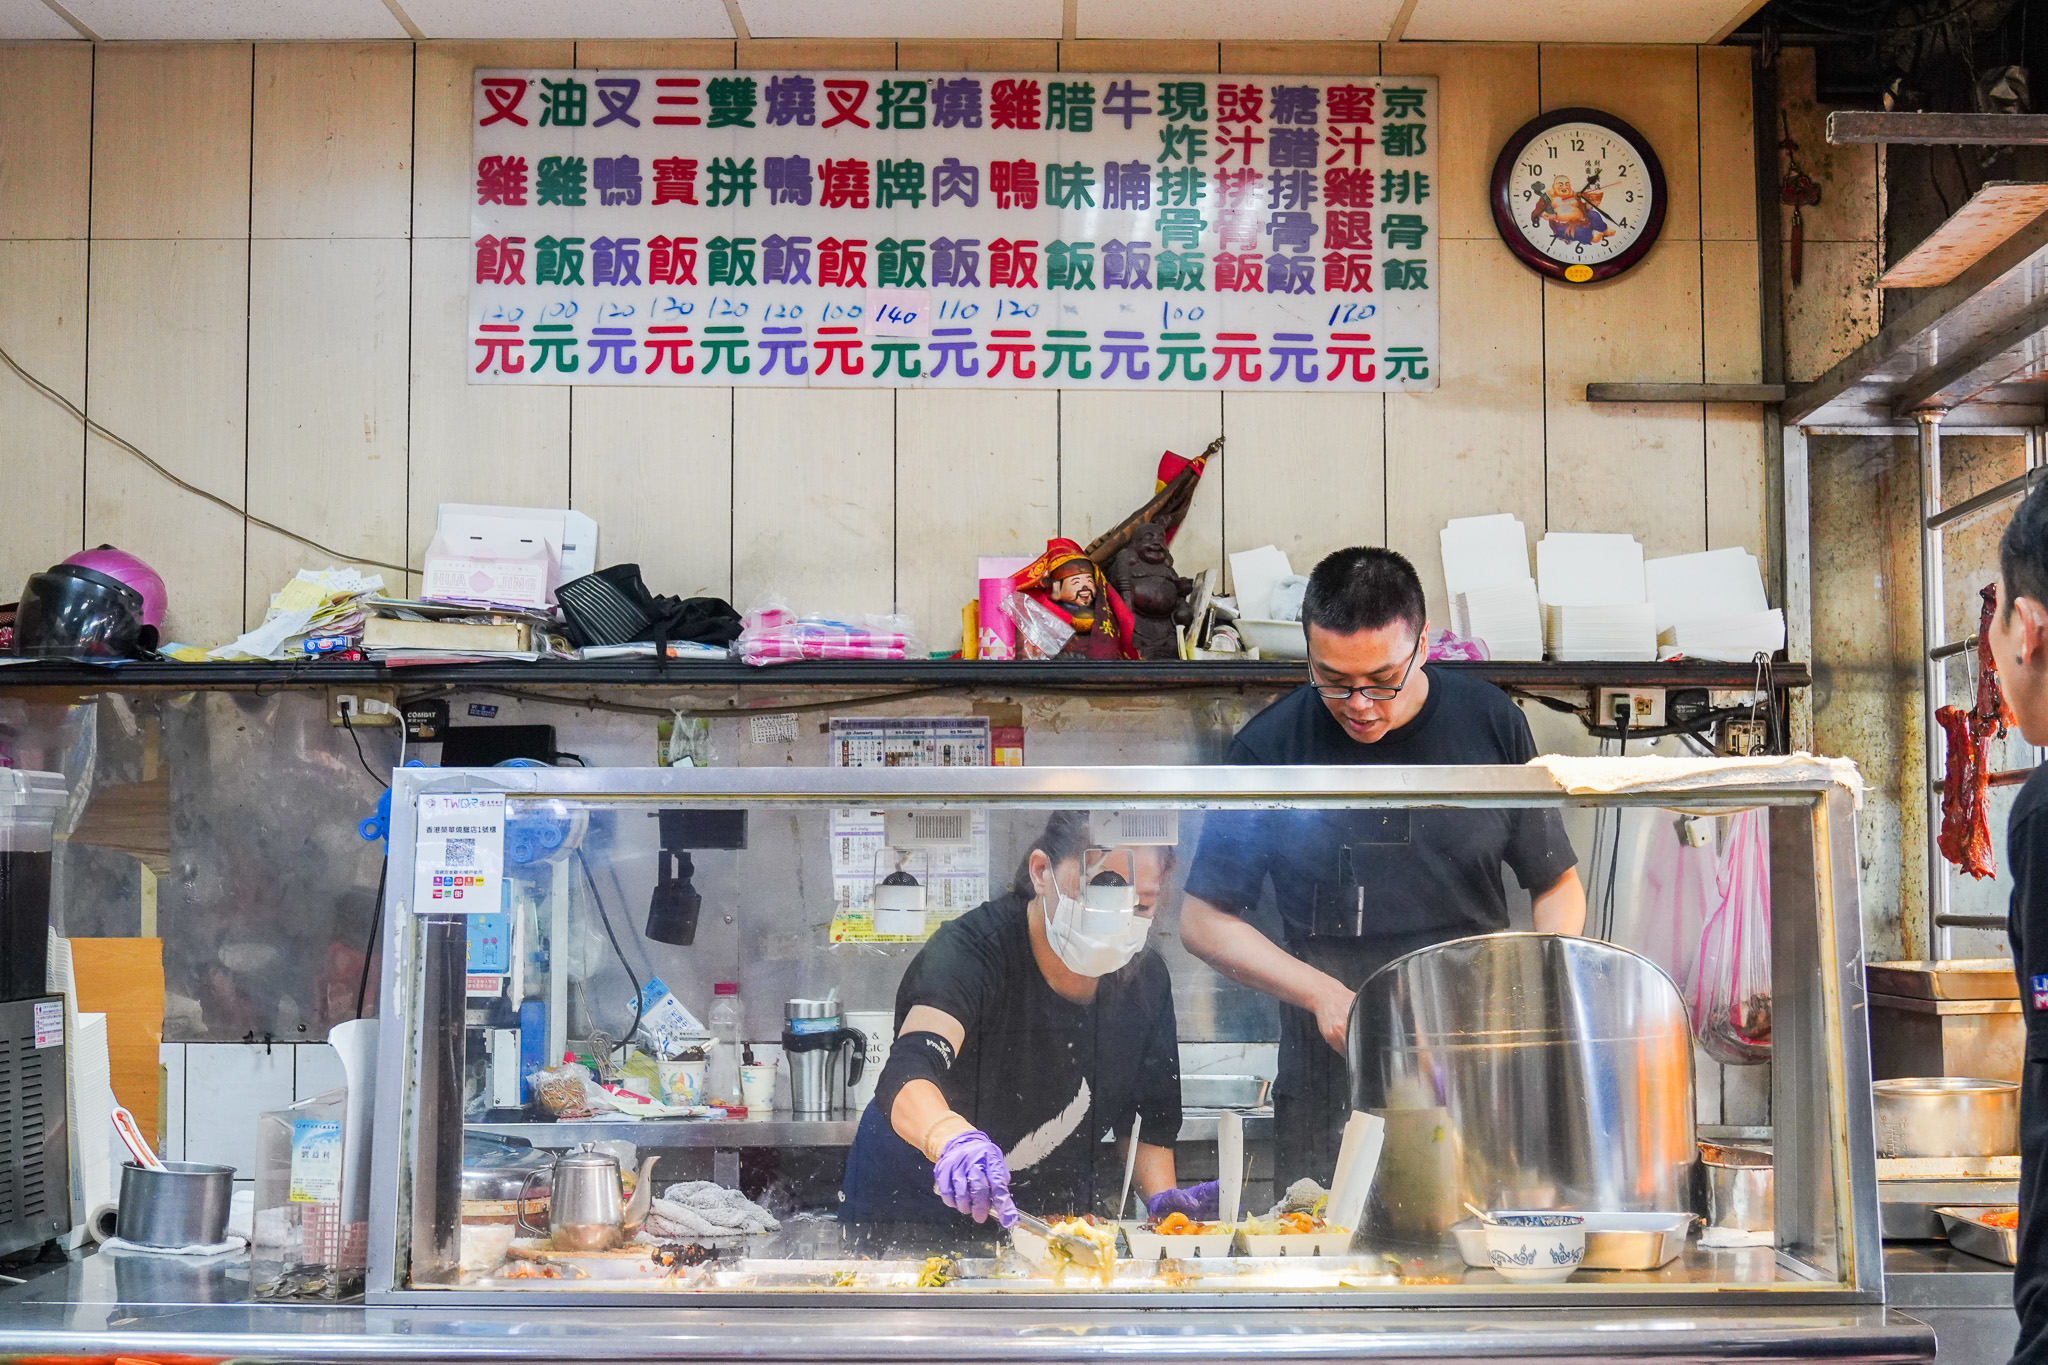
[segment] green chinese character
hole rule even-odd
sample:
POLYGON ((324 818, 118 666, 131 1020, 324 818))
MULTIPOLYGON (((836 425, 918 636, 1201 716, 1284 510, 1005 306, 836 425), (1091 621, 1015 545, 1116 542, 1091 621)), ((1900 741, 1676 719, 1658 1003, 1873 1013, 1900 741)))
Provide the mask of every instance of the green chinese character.
POLYGON ((1196 358, 1203 355, 1201 333, 1189 332, 1185 333, 1162 333, 1160 337, 1161 345, 1155 350, 1166 359, 1157 377, 1162 382, 1170 378, 1175 368, 1180 367, 1188 381, 1199 382, 1207 377, 1207 368, 1205 363, 1198 366, 1196 358), (1184 343, 1179 345, 1163 344, 1169 342, 1184 343))
POLYGON ((1426 356, 1421 347, 1389 347, 1386 354, 1386 378, 1390 380, 1409 379, 1424 380, 1430 377, 1426 356))
POLYGON ((920 207, 926 196, 926 165, 921 160, 879 160, 875 167, 875 207, 888 208, 901 202, 914 207, 920 207))
POLYGON ((707 82, 708 117, 706 128, 731 127, 753 128, 757 126, 752 120, 757 100, 757 81, 752 78, 713 78, 707 82))
POLYGON ((1205 256, 1198 252, 1179 252, 1168 250, 1157 255, 1155 266, 1158 288, 1185 291, 1204 291, 1205 256))
POLYGON ((545 235, 535 242, 536 284, 580 285, 585 282, 582 275, 584 254, 580 249, 587 239, 580 237, 557 238, 545 235))
POLYGON ((899 240, 886 238, 876 243, 877 261, 877 284, 882 287, 925 287, 926 241, 922 239, 899 240))
POLYGON ((709 207, 718 207, 738 203, 747 207, 751 207, 751 194, 757 186, 754 158, 750 157, 740 164, 730 156, 711 160, 707 168, 708 180, 705 204, 709 207))
POLYGON ((1159 130, 1161 150, 1156 160, 1162 162, 1177 160, 1194 161, 1206 156, 1207 132, 1201 129, 1182 125, 1170 125, 1159 130))
POLYGON ((1426 173, 1419 172, 1386 170, 1381 173, 1380 201, 1384 204, 1413 202, 1420 204, 1431 196, 1431 177, 1426 173))
POLYGON ((1086 379, 1092 376, 1092 362, 1084 363, 1081 358, 1091 351, 1085 340, 1087 332, 1078 330, 1048 330, 1042 350, 1051 356, 1043 372, 1046 378, 1057 376, 1064 360, 1069 375, 1076 379, 1086 379))
POLYGON ((1167 208, 1160 211, 1155 227, 1163 247, 1192 249, 1199 246, 1201 235, 1208 225, 1199 210, 1191 208, 1167 208))
POLYGON ((878 357, 872 374, 877 380, 883 377, 890 371, 892 359, 899 374, 906 379, 921 377, 922 373, 922 362, 910 359, 912 355, 922 349, 920 343, 913 341, 873 341, 868 348, 878 357))
POLYGON ((708 282, 713 285, 724 284, 738 287, 757 283, 754 271, 758 254, 752 249, 758 240, 750 237, 730 238, 719 236, 707 241, 708 269, 708 282))
POLYGON ((570 323, 554 324, 535 324, 530 342, 536 353, 530 372, 537 373, 547 365, 551 354, 557 371, 567 373, 576 372, 580 367, 580 359, 569 351, 580 343, 573 335, 541 335, 545 333, 560 334, 574 331, 570 323))
POLYGON ((879 129, 920 129, 927 126, 927 84, 921 80, 890 80, 881 82, 879 87, 880 105, 875 126, 879 129))
POLYGON ((1046 164, 1045 199, 1050 206, 1060 208, 1096 207, 1096 202, 1092 190, 1096 182, 1092 168, 1078 161, 1068 165, 1046 164))
POLYGON ((1174 167, 1160 166, 1156 174, 1156 200, 1160 207, 1196 205, 1207 196, 1207 173, 1196 167, 1174 167))
POLYGON ((1092 242, 1069 243, 1055 240, 1046 251, 1047 289, 1092 290, 1096 288, 1093 278, 1095 259, 1091 253, 1095 247, 1092 242))
POLYGON ((1425 135, 1426 125, 1421 123, 1384 124, 1380 130, 1380 140, 1383 153, 1387 156, 1407 156, 1420 155, 1427 150, 1425 135))
POLYGON ((742 335, 713 336, 709 334, 741 334, 745 328, 735 325, 705 326, 706 337, 698 344, 711 352, 703 372, 709 374, 718 370, 722 359, 727 370, 734 374, 746 374, 751 368, 751 360, 742 354, 750 345, 742 335))
POLYGON ((1047 112, 1046 127, 1080 133, 1091 132, 1093 127, 1095 88, 1090 82, 1052 82, 1047 85, 1047 112))
POLYGON ((1385 214, 1381 221, 1381 227, 1388 249, 1399 248, 1420 250, 1428 228, 1418 214, 1385 214))
POLYGON ((1384 287, 1389 290, 1424 290, 1429 288, 1426 261, 1418 259, 1387 259, 1382 266, 1382 279, 1384 287))
POLYGON ((573 80, 559 82, 542 78, 543 93, 540 126, 582 127, 586 124, 588 90, 584 84, 573 80))
POLYGON ((538 163, 536 175, 537 205, 584 206, 587 183, 587 166, 584 157, 543 157, 538 163))
POLYGON ((1410 87, 1391 87, 1383 90, 1384 102, 1383 109, 1387 119, 1394 120, 1423 115, 1426 90, 1410 87))
POLYGON ((1209 115, 1206 105, 1206 83, 1197 81, 1163 82, 1158 88, 1159 107, 1157 112, 1162 119, 1192 122, 1207 122, 1209 115))

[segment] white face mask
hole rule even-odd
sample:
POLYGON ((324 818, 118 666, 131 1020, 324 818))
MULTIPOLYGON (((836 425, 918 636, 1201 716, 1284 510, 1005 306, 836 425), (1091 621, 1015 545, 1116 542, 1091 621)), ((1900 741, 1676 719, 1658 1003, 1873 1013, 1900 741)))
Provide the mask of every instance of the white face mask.
POLYGON ((1149 934, 1149 921, 1135 913, 1137 898, 1135 886, 1085 886, 1085 902, 1067 895, 1054 881, 1055 903, 1045 918, 1048 941, 1062 962, 1071 970, 1086 977, 1103 977, 1123 967, 1144 947, 1149 934))

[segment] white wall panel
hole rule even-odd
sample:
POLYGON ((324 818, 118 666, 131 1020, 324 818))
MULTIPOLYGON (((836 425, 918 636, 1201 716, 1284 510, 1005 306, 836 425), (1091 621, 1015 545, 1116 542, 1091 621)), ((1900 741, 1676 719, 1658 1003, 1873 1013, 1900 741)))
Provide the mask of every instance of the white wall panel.
POLYGON ((83 237, 88 233, 89 168, 91 151, 93 50, 87 43, 0 45, 0 161, 0 238, 83 237))
POLYGON ((1060 0, 1016 0, 1003 4, 967 5, 953 0, 741 0, 741 9, 749 34, 757 38, 806 37, 891 38, 907 33, 930 39, 963 38, 1060 38, 1064 11, 1060 0))
POLYGON ((1439 78, 1439 115, 1437 140, 1439 212, 1444 238, 1499 240, 1489 205, 1490 181, 1496 157, 1513 132, 1538 114, 1537 48, 1525 45, 1438 44, 1386 44, 1381 50, 1382 71, 1388 75, 1431 75, 1439 78))
POLYGON ((564 41, 546 42, 425 42, 416 44, 414 150, 415 159, 413 233, 422 237, 467 237, 470 230, 470 208, 474 191, 474 163, 471 153, 473 74, 479 68, 562 68, 574 65, 574 44, 564 41))
POLYGON ((599 526, 599 564, 639 563, 646 586, 657 595, 731 597, 732 390, 592 388, 576 390, 572 407, 570 506, 591 516, 599 526))
POLYGON ((894 548, 898 532, 895 498, 893 394, 888 390, 801 389, 742 389, 735 391, 733 492, 734 604, 744 612, 771 592, 783 597, 802 614, 885 613, 893 609, 894 548))
MULTIPOLYGON (((1134 393, 1067 391, 1060 395, 1060 534, 1084 545, 1111 529, 1153 496, 1159 459, 1168 450, 1187 458, 1198 456, 1224 428, 1221 395, 1196 392, 1134 393)), ((1186 577, 1205 567, 1223 571, 1224 486, 1219 462, 1209 465, 1172 547, 1177 568, 1186 577)), ((1231 458, 1227 445, 1221 460, 1231 458)))
POLYGON ((261 44, 255 50, 252 193, 252 224, 255 237, 403 237, 410 228, 413 56, 410 44, 261 44))
POLYGON ((1287 553, 1296 572, 1307 574, 1324 555, 1342 547, 1385 543, 1384 394, 1356 393, 1302 396, 1232 392, 1223 396, 1226 451, 1210 477, 1221 475, 1225 509, 1227 550, 1240 551, 1271 543, 1287 553))
POLYGON ((247 238, 249 226, 251 47, 246 44, 103 44, 97 49, 93 113, 92 232, 98 238, 247 238))
POLYGON ((1077 0, 1076 33, 1079 38, 1133 39, 1350 40, 1378 41, 1388 37, 1403 7, 1403 0, 1336 0, 1320 5, 1242 4, 1227 0, 1077 0))
MULTIPOLYGON (((84 431, 76 418, 7 373, 0 378, 0 486, 8 530, 0 538, 0 596, 13 601, 28 576, 82 548, 84 529, 84 431)), ((0 241, 0 344, 28 370, 77 405, 85 403, 86 242, 60 241, 0 241)))
POLYGON ((1499 0, 1419 0, 1401 36, 1410 40, 1437 41, 1547 42, 1574 41, 1593 34, 1616 44, 1691 44, 1712 42, 1722 30, 1756 8, 1755 0, 1708 0, 1704 3, 1644 3, 1640 0, 1556 0, 1544 5, 1503 3, 1499 0))

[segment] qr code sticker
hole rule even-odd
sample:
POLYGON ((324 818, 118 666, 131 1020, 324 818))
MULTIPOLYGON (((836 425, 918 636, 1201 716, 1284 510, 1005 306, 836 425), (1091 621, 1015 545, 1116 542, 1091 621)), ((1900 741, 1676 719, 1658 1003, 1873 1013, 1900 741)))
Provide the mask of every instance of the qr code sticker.
POLYGON ((465 868, 476 866, 475 839, 471 838, 446 840, 444 860, 446 866, 465 868))

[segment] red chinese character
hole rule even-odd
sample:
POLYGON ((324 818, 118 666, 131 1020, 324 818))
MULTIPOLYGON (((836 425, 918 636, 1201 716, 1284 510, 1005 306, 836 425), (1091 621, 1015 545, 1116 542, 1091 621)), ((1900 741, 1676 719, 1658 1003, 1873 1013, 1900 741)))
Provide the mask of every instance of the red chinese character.
POLYGON ((1351 166, 1356 167, 1362 164, 1366 148, 1376 144, 1376 139, 1368 136, 1363 127, 1354 127, 1344 134, 1333 131, 1325 135, 1325 144, 1334 149, 1324 164, 1333 165, 1341 161, 1347 148, 1351 155, 1351 166))
POLYGON ((1217 86, 1217 123, 1221 125, 1233 123, 1263 123, 1264 92, 1258 85, 1224 83, 1217 86))
POLYGON ((1265 176, 1245 166, 1215 172, 1214 180, 1217 196, 1217 206, 1223 210, 1258 208, 1265 176))
POLYGON ((1024 357, 1038 348, 1027 340, 1031 335, 1028 331, 1010 330, 997 330, 990 333, 991 338, 986 348, 995 358, 986 375, 992 379, 1001 373, 1007 362, 1014 376, 1019 380, 1033 378, 1038 370, 1034 359, 1027 369, 1024 357))
POLYGON ((1020 240, 998 239, 990 243, 990 282, 992 287, 1037 288, 1036 268, 1039 260, 1036 252, 1039 242, 1035 240, 1020 240))
POLYGON ((1263 258, 1255 253, 1238 254, 1219 252, 1214 259, 1216 292, 1263 292, 1263 258))
POLYGON ((826 119, 819 125, 822 130, 849 121, 861 128, 871 128, 870 121, 860 116, 859 110, 869 91, 869 83, 863 80, 845 79, 826 79, 822 83, 827 99, 835 112, 833 117, 826 119))
MULTIPOLYGON (((1263 375, 1262 366, 1253 366, 1250 359, 1260 354, 1256 334, 1238 333, 1216 333, 1216 340, 1219 344, 1211 347, 1212 352, 1223 357, 1214 377, 1220 382, 1228 376, 1233 364, 1237 367, 1239 379, 1249 382, 1257 382, 1263 375)), ((1218 260, 1219 289, 1221 286, 1221 256, 1218 260)))
POLYGON ((689 327, 682 325, 651 325, 646 330, 649 338, 642 344, 655 352, 644 373, 651 375, 659 369, 664 358, 668 359, 672 372, 678 375, 687 375, 695 369, 695 356, 688 353, 692 343, 687 338, 689 327))
POLYGON ((1325 177, 1326 202, 1331 208, 1342 207, 1371 208, 1374 204, 1374 183, 1371 171, 1357 168, 1339 168, 1328 171, 1325 177))
POLYGON ((1041 126, 1041 87, 1039 82, 1026 80, 997 80, 993 85, 990 94, 990 127, 1038 130, 1041 126))
POLYGON ((495 112, 479 121, 479 126, 488 126, 501 121, 508 121, 520 126, 528 126, 528 120, 516 111, 528 87, 526 79, 500 77, 482 79, 485 97, 495 112))
POLYGON ((520 249, 526 242, 526 238, 514 236, 501 239, 487 234, 476 243, 476 283, 523 284, 527 282, 523 274, 524 251, 520 249))
POLYGON ((658 236, 648 241, 650 284, 663 283, 683 285, 694 285, 698 283, 696 277, 697 253, 694 249, 698 242, 697 237, 678 237, 658 236))
MULTIPOLYGON (((483 373, 496 361, 502 374, 519 374, 525 369, 525 358, 513 356, 513 349, 525 345, 524 341, 514 336, 481 336, 475 339, 475 344, 484 349, 484 355, 475 368, 475 373, 483 373)), ((517 333, 517 324, 479 324, 478 331, 488 333, 517 333)))
POLYGON ((1373 292, 1370 280, 1372 267, 1370 254, 1330 251, 1323 256, 1325 292, 1373 292))
POLYGON ((818 327, 818 335, 821 339, 812 344, 824 353, 817 366, 816 373, 822 375, 829 372, 836 357, 842 372, 850 376, 857 376, 865 372, 865 361, 854 361, 854 354, 862 344, 857 337, 858 327, 846 326, 842 327, 818 327))
POLYGON ((695 205, 699 203, 696 193, 696 178, 700 164, 695 159, 673 158, 658 158, 653 161, 654 189, 653 206, 671 202, 695 205))
POLYGON ((1261 222, 1257 212, 1241 210, 1219 214, 1217 219, 1218 233, 1217 250, 1224 252, 1254 252, 1259 249, 1261 222))
POLYGON ((819 280, 820 286, 867 287, 864 271, 868 257, 863 249, 869 244, 866 239, 850 239, 826 238, 818 246, 819 280))
POLYGON ((1363 358, 1375 355, 1375 347, 1361 344, 1372 341, 1371 335, 1362 333, 1352 334, 1330 333, 1329 337, 1330 345, 1325 348, 1337 360, 1324 377, 1332 382, 1344 374, 1347 360, 1350 368, 1349 378, 1357 382, 1368 382, 1374 379, 1377 367, 1363 358))
POLYGON ((1040 185, 1036 163, 1026 160, 991 163, 991 188, 996 197, 998 208, 1034 208, 1038 206, 1040 185))
POLYGON ((1216 139, 1219 150, 1216 163, 1220 166, 1228 162, 1234 154, 1240 154, 1244 165, 1250 165, 1253 159, 1254 148, 1265 143, 1266 139, 1256 136, 1254 129, 1247 126, 1233 132, 1219 129, 1216 139))
POLYGON ((1342 210, 1329 212, 1326 216, 1325 247, 1332 249, 1360 249, 1370 252, 1373 245, 1371 233, 1371 214, 1369 210, 1342 210))
POLYGON ((479 204, 525 205, 527 201, 528 163, 524 157, 487 156, 478 162, 477 187, 479 204))
POLYGON ((1327 92, 1327 121, 1331 124, 1374 124, 1374 112, 1377 90, 1371 86, 1340 85, 1330 87, 1327 92))
POLYGON ((820 164, 817 173, 822 183, 820 207, 848 207, 864 209, 870 207, 870 165, 866 161, 855 159, 827 159, 820 164))
MULTIPOLYGON (((651 119, 655 125, 700 125, 703 119, 694 115, 667 115, 657 114, 651 119)), ((658 89, 684 90, 701 86, 701 81, 696 78, 660 78, 655 83, 658 89)), ((694 106, 700 103, 695 95, 675 94, 662 94, 657 96, 657 106, 694 106)))

